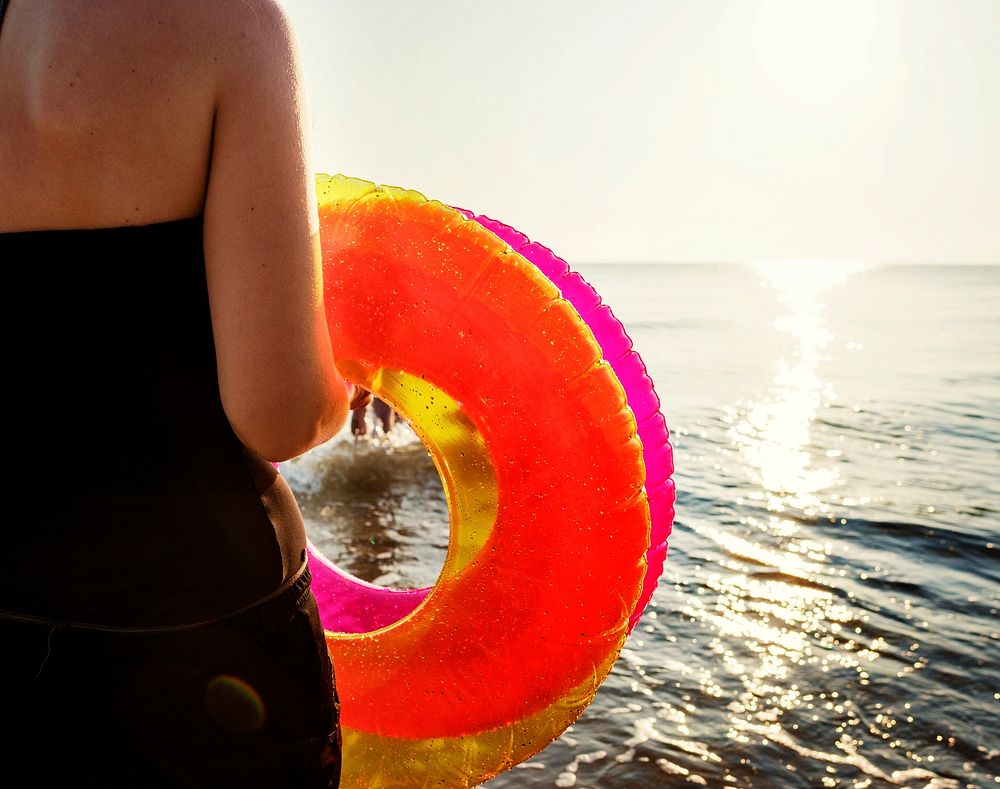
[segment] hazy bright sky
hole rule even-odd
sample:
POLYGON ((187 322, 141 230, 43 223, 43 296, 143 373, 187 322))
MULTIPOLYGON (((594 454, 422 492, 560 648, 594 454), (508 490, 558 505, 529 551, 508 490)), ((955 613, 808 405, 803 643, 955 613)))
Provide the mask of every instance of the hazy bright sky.
POLYGON ((283 0, 299 33, 313 113, 316 168, 417 189, 426 195, 503 219, 573 261, 842 259, 880 261, 1000 262, 1000 0, 654 0, 649 2, 412 0, 283 0))

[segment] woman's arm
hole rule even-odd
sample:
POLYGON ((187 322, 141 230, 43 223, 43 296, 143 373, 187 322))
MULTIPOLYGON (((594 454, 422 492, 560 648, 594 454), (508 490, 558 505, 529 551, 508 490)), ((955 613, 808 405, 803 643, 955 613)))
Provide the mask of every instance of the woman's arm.
POLYGON ((222 403, 235 432, 247 447, 268 460, 279 461, 298 455, 333 435, 346 419, 350 394, 334 364, 323 305, 316 199, 303 118, 306 109, 294 37, 285 15, 272 0, 238 5, 244 10, 233 19, 219 53, 220 67, 211 162, 205 209, 205 254, 222 403))

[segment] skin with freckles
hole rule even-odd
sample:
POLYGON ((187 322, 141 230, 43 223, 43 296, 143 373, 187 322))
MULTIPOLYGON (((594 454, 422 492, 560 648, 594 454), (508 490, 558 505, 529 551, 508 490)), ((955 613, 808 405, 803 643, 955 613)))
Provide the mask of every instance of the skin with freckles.
POLYGON ((315 196, 303 115, 304 103, 295 40, 284 13, 274 0, 136 0, 125 3, 96 3, 85 0, 13 0, 0 41, 0 231, 141 225, 203 215, 207 272, 221 394, 227 416, 240 439, 252 452, 275 462, 298 455, 332 435, 345 420, 353 390, 336 371, 324 313, 315 196))

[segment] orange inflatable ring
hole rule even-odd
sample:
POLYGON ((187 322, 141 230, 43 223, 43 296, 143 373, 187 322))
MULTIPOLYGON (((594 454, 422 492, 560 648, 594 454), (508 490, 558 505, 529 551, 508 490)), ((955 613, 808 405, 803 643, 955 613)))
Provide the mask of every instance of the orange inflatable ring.
POLYGON ((341 177, 317 177, 326 300, 335 355, 346 378, 372 390, 406 417, 430 451, 443 482, 450 513, 451 542, 438 582, 422 602, 402 619, 369 633, 326 633, 342 703, 344 787, 472 786, 529 757, 561 733, 586 707, 619 654, 644 580, 650 523, 640 442, 621 387, 585 324, 546 277, 491 233, 451 208, 412 192, 341 177))

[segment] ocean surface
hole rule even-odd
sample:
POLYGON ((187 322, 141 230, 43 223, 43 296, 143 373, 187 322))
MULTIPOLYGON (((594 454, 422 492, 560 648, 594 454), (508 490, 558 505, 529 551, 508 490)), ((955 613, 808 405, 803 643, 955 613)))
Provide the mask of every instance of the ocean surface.
MULTIPOLYGON (((714 787, 989 787, 1000 781, 1000 266, 869 266, 842 264, 700 265, 579 265, 627 327, 657 386, 675 447, 678 505, 667 566, 651 604, 594 702, 565 734, 534 758, 487 783, 490 788, 563 787, 626 789, 696 785, 714 787)), ((404 426, 389 434, 355 440, 346 434, 283 468, 300 501, 311 537, 328 556, 365 580, 407 587, 433 584, 448 543, 447 510, 438 476, 420 441, 404 426)))

